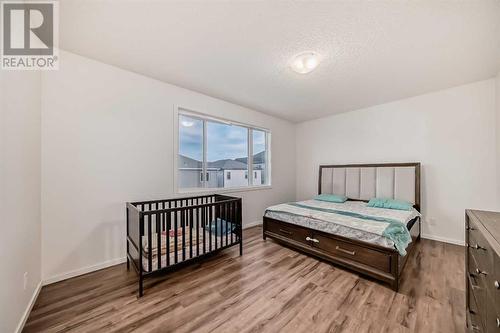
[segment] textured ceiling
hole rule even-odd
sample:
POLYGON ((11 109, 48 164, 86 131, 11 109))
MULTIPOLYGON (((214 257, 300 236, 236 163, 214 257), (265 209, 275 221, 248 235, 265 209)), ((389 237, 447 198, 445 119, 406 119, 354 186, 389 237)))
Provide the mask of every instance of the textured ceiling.
POLYGON ((493 77, 500 69, 500 1, 351 1, 321 2, 187 1, 65 0, 60 2, 60 45, 63 49, 154 78, 200 92, 296 122, 356 109, 493 77), (287 65, 295 54, 309 50, 319 53, 323 59, 316 71, 306 75, 294 74, 287 65))

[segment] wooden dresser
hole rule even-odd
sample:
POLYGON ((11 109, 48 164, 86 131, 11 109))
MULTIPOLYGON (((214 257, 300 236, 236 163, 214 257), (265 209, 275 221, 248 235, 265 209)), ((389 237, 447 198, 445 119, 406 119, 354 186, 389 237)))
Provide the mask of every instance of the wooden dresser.
POLYGON ((466 303, 467 327, 470 332, 500 332, 500 213, 474 210, 466 210, 465 219, 465 228, 466 226, 465 238, 467 248, 465 273, 466 271, 466 303))

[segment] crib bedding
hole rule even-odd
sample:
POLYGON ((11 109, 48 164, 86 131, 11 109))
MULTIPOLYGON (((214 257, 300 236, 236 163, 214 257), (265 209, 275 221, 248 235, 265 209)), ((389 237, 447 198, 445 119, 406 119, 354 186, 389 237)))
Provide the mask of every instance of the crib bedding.
MULTIPOLYGON (((183 244, 182 235, 182 230, 178 231, 177 246, 177 262, 179 262, 193 258, 198 256, 198 250, 200 255, 214 249, 224 247, 235 242, 236 240, 236 234, 229 232, 227 234, 227 243, 226 240, 226 234, 216 235, 207 229, 199 228, 198 230, 199 234, 197 239, 196 229, 187 227, 186 229, 186 235, 183 244), (192 233, 192 257, 190 251, 190 233, 192 233), (203 232, 205 232, 205 244, 203 241, 203 232), (183 247, 185 250, 185 256, 183 260, 183 247)), ((174 230, 170 230, 168 237, 167 237, 166 232, 162 232, 161 237, 161 267, 167 267, 167 238, 169 239, 169 264, 171 265, 175 263, 175 239, 174 230)), ((152 267, 154 271, 158 266, 157 234, 153 232, 152 237, 152 267)), ((146 239, 143 246, 143 258, 142 263, 143 267, 147 272, 149 269, 149 260, 148 262, 149 247, 146 239)))
POLYGON ((417 210, 405 211, 389 209, 367 207, 366 202, 354 201, 347 201, 343 203, 335 203, 316 200, 308 200, 299 202, 282 204, 270 207, 265 211, 265 216, 271 218, 324 232, 379 245, 388 248, 395 248, 404 256, 407 245, 411 242, 407 224, 420 214, 417 210))

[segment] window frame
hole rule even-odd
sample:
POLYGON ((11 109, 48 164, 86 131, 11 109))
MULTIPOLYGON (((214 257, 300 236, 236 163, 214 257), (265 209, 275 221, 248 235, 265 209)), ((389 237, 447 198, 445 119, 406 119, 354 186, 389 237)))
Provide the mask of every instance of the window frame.
MULTIPOLYGON (((173 160, 174 164, 173 171, 174 190, 176 194, 209 193, 224 193, 268 189, 272 188, 271 165, 271 139, 272 135, 270 130, 262 127, 222 118, 217 116, 213 116, 207 113, 202 113, 186 107, 176 105, 174 108, 174 119, 173 124, 174 128, 173 132, 174 136, 174 156, 173 160), (265 134, 265 157, 266 165, 265 174, 267 178, 267 184, 254 184, 254 177, 248 177, 248 185, 238 187, 216 188, 205 187, 189 188, 180 188, 178 180, 179 178, 178 161, 179 151, 179 119, 181 115, 201 120, 203 121, 203 148, 202 173, 206 175, 207 169, 207 121, 238 126, 246 128, 248 137, 247 142, 248 146, 247 149, 248 157, 247 155, 248 175, 253 174, 253 130, 263 131, 265 134)), ((205 186, 209 182, 205 180, 205 186)))

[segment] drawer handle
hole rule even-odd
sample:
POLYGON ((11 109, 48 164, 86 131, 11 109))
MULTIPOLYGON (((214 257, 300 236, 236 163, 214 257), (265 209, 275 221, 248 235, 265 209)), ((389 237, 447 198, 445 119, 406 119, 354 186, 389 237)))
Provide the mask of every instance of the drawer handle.
POLYGON ((292 235, 292 232, 286 231, 288 230, 280 229, 279 230, 280 232, 288 235, 292 235))
POLYGON ((487 272, 483 271, 482 271, 478 268, 476 268, 475 272, 478 274, 482 274, 486 276, 487 274, 488 276, 487 272))
POLYGON ((500 319, 498 318, 496 318, 496 324, 497 328, 500 328, 500 319))
POLYGON ((314 238, 306 237, 306 241, 311 241, 315 243, 319 243, 320 241, 314 238))
POLYGON ((342 248, 338 246, 337 245, 335 249, 341 252, 354 256, 357 253, 354 251, 350 251, 342 248))
POLYGON ((482 250, 486 251, 486 248, 483 247, 478 244, 477 244, 473 247, 477 250, 482 250))
POLYGON ((500 283, 499 282, 495 280, 494 282, 494 286, 496 289, 500 289, 500 283))

